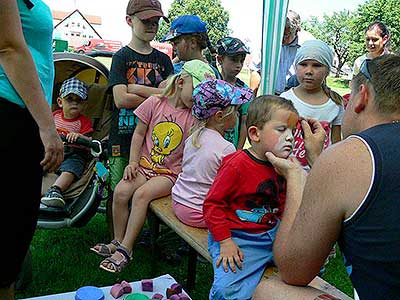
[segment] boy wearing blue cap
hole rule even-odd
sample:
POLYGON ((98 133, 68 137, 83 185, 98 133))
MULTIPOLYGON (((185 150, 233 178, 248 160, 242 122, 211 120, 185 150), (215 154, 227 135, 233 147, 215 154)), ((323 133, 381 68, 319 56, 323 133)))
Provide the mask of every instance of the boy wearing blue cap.
POLYGON ((209 300, 238 299, 251 299, 256 287, 259 282, 266 267, 273 262, 272 246, 283 211, 286 199, 286 183, 284 178, 279 175, 267 159, 265 152, 271 152, 281 158, 288 158, 293 149, 293 135, 299 115, 290 100, 275 96, 261 96, 254 99, 249 105, 247 123, 247 132, 251 147, 245 150, 240 150, 228 155, 224 158, 203 204, 204 219, 209 230, 208 243, 208 249, 213 261, 214 281, 209 296, 209 300))
MULTIPOLYGON (((206 23, 200 19, 197 15, 183 15, 172 21, 169 33, 161 39, 162 42, 169 41, 173 46, 177 56, 176 62, 174 65, 174 74, 179 73, 180 70, 184 62, 196 59, 209 63, 203 55, 203 50, 208 48, 212 54, 216 51, 212 46, 208 36, 206 23)), ((221 75, 216 67, 210 64, 214 71, 216 78, 222 79, 221 75)))
MULTIPOLYGON (((64 81, 60 89, 60 93, 57 102, 61 109, 57 110, 52 113, 57 130, 60 135, 64 135, 68 143, 73 143, 79 138, 91 140, 91 135, 93 131, 92 125, 90 119, 81 114, 83 104, 87 99, 87 88, 85 83, 75 78, 71 78, 64 81)), ((44 195, 41 199, 41 203, 50 207, 57 207, 62 208, 66 204, 62 193, 76 180, 82 176, 88 157, 88 149, 77 145, 70 144, 64 146, 64 160, 56 172, 60 175, 55 182, 44 195)))
MULTIPOLYGON (((224 37, 217 42, 217 54, 218 52, 217 60, 221 67, 222 75, 223 80, 224 80, 235 86, 242 88, 243 87, 248 87, 244 82, 237 77, 237 76, 242 70, 246 55, 250 53, 248 48, 240 39, 232 37, 224 37)), ((226 131, 225 139, 233 143, 236 149, 242 149, 245 143, 247 134, 246 133, 246 125, 247 111, 249 103, 240 104, 238 111, 239 115, 235 126, 231 129, 226 131)))

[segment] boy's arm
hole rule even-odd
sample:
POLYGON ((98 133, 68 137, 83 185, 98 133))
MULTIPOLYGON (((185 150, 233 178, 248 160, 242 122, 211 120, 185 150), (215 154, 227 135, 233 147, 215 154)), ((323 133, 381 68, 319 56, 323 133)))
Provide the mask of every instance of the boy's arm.
POLYGON ((163 90, 163 88, 158 88, 152 87, 136 84, 128 84, 128 88, 127 90, 129 94, 133 94, 137 95, 141 97, 147 98, 153 95, 157 94, 161 94, 163 90))
POLYGON ((124 108, 131 109, 138 107, 147 97, 144 97, 136 94, 130 93, 128 91, 128 86, 124 84, 118 84, 114 86, 113 87, 113 96, 115 104, 118 109, 124 108))
POLYGON ((230 204, 229 202, 234 196, 234 192, 238 182, 238 178, 237 173, 231 165, 227 164, 223 161, 203 204, 203 215, 208 228, 216 241, 221 241, 231 237, 230 227, 226 212, 229 208, 230 204))

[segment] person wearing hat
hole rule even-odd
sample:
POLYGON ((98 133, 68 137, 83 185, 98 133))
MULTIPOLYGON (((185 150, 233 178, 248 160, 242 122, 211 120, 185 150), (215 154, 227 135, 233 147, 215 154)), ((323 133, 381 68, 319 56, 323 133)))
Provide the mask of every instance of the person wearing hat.
POLYGON ((99 268, 112 273, 120 273, 131 260, 135 242, 144 226, 150 201, 169 194, 182 168, 182 161, 184 142, 188 137, 195 120, 191 113, 193 88, 202 81, 214 77, 213 72, 209 65, 199 60, 192 60, 185 63, 181 72, 170 77, 167 85, 161 95, 154 95, 145 100, 134 112, 138 119, 138 122, 131 140, 129 163, 124 170, 124 175, 115 188, 113 195, 114 239, 107 244, 99 243, 90 249, 97 254, 105 258, 100 264, 99 268))
POLYGON ((41 198, 41 203, 50 207, 57 207, 61 208, 65 206, 65 201, 62 193, 75 181, 81 177, 85 168, 88 157, 88 149, 73 144, 79 137, 90 141, 93 128, 90 119, 81 114, 82 108, 84 103, 87 99, 87 87, 85 83, 73 77, 64 81, 60 89, 59 97, 57 99, 57 104, 61 109, 55 111, 53 114, 54 121, 59 134, 65 136, 67 142, 72 144, 64 145, 64 159, 56 173, 60 174, 55 182, 41 198))
POLYGON ((273 263, 272 247, 277 229, 283 213, 286 197, 286 187, 284 178, 280 176, 266 158, 265 153, 270 152, 283 159, 288 158, 293 149, 293 134, 298 118, 298 114, 291 101, 277 96, 260 96, 251 101, 248 109, 247 130, 251 147, 245 150, 238 150, 224 158, 203 204, 203 211, 205 222, 209 230, 208 247, 213 261, 214 275, 214 281, 208 298, 213 300, 234 299, 251 299, 267 265, 273 263))
MULTIPOLYGON (((111 190, 113 190, 122 177, 124 169, 129 162, 130 142, 137 120, 133 112, 145 99, 154 94, 160 94, 162 90, 159 84, 168 78, 173 72, 173 65, 168 55, 152 47, 150 43, 158 32, 160 19, 169 22, 168 18, 164 15, 160 2, 156 0, 130 0, 127 5, 126 12, 126 21, 131 29, 131 41, 113 55, 108 84, 109 88, 112 89, 115 106, 112 117, 109 141, 110 179, 111 190)), ((112 198, 107 204, 107 219, 112 233, 112 208, 112 198)))
MULTIPOLYGON (((180 69, 185 61, 196 59, 209 63, 203 54, 203 50, 208 48, 212 55, 216 52, 212 46, 208 36, 206 23, 200 19, 197 15, 183 15, 172 21, 170 31, 161 40, 163 43, 168 41, 174 46, 174 51, 177 55, 174 59, 174 73, 179 73, 180 69)), ((216 78, 222 79, 221 75, 216 67, 210 64, 214 71, 216 78)))
POLYGON ((250 101, 253 97, 253 93, 251 89, 247 88, 238 88, 222 80, 215 79, 201 82, 193 91, 193 101, 192 114, 198 121, 197 125, 190 137, 185 142, 182 165, 182 171, 172 189, 173 210, 180 221, 188 225, 203 228, 207 228, 203 217, 202 206, 207 193, 215 177, 223 158, 227 155, 236 151, 235 147, 229 142, 223 138, 226 130, 235 126, 237 119, 237 107, 250 101), (195 168, 196 172, 192 172, 195 168))
MULTIPOLYGON (((237 76, 242 70, 246 55, 250 53, 248 48, 240 39, 232 37, 224 37, 217 42, 217 60, 221 68, 222 79, 238 87, 248 87, 242 80, 240 80, 237 76)), ((235 126, 226 132, 225 139, 233 143, 236 149, 242 149, 245 143, 247 134, 246 133, 246 120, 247 110, 249 103, 245 103, 239 106, 238 111, 238 118, 235 126)))

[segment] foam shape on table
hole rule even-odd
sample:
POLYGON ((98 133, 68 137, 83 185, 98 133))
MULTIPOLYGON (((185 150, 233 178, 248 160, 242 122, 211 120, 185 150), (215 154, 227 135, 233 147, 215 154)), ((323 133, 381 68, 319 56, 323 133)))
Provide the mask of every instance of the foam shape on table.
POLYGON ((182 285, 178 283, 173 283, 170 288, 174 290, 178 293, 182 293, 182 285))
POLYGON ((86 286, 79 288, 76 292, 75 296, 75 300, 104 300, 104 292, 99 288, 92 286, 86 286))
MULTIPOLYGON (((160 276, 153 279, 153 284, 154 292, 141 292, 146 295, 151 299, 155 292, 163 295, 164 299, 168 299, 165 294, 166 289, 170 287, 174 283, 177 281, 169 274, 165 274, 160 276)), ((68 292, 43 296, 29 298, 19 299, 22 300, 75 300, 75 291, 71 291, 73 292, 68 292)), ((104 293, 104 300, 114 300, 114 298, 110 295, 110 291, 112 286, 101 287, 104 293)), ((129 283, 134 291, 141 291, 141 280, 129 283)))
POLYGON ((189 298, 186 294, 183 293, 180 293, 179 296, 180 297, 179 300, 190 300, 190 296, 189 298))
POLYGON ((124 290, 120 283, 117 283, 113 285, 110 291, 110 293, 113 298, 117 298, 121 297, 124 293, 124 290))
POLYGON ((149 300, 150 298, 146 295, 139 293, 132 293, 124 296, 124 300, 149 300))
POLYGON ((157 293, 153 295, 151 299, 160 300, 162 300, 164 298, 162 294, 157 293))
POLYGON ((143 279, 142 281, 141 279, 142 291, 154 292, 152 291, 154 291, 153 286, 153 280, 151 279, 143 279))

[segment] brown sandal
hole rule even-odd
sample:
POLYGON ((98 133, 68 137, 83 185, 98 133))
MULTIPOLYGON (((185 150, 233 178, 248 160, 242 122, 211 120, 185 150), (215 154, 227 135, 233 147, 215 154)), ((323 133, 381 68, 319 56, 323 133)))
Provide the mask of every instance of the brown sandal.
MULTIPOLYGON (((94 252, 100 256, 105 257, 110 257, 115 251, 114 249, 114 251, 110 248, 109 244, 108 244, 101 243, 97 244, 93 247, 89 249, 94 252), (100 249, 95 249, 98 248, 100 249)), ((120 242, 119 241, 114 239, 109 243, 117 247, 120 246, 120 242)))
POLYGON ((111 257, 108 257, 101 262, 99 266, 102 269, 109 272, 114 273, 119 273, 128 265, 132 258, 132 251, 131 251, 122 245, 119 245, 116 250, 115 252, 118 252, 122 254, 122 258, 117 260, 111 257))

